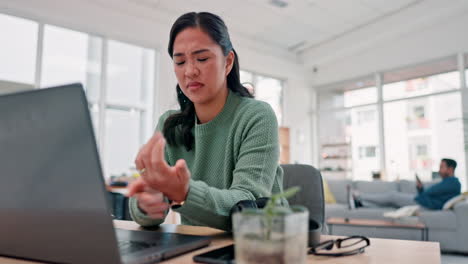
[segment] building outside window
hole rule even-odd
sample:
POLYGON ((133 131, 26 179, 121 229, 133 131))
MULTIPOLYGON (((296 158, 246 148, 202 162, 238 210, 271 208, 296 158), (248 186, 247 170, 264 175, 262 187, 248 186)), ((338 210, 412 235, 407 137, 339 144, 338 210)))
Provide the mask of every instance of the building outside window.
POLYGON ((375 158, 376 156, 376 146, 360 146, 359 149, 359 157, 360 159, 371 158, 375 158))
POLYGON ((327 171, 321 171, 325 178, 350 178, 358 180, 371 180, 373 172, 380 170, 379 155, 376 146, 379 145, 378 129, 379 119, 377 113, 377 89, 375 85, 375 81, 370 76, 350 83, 341 83, 329 87, 325 87, 323 91, 319 93, 319 139, 321 147, 321 155, 327 154, 334 151, 349 152, 347 155, 340 155, 346 157, 346 160, 321 159, 320 169, 327 169, 327 171), (349 147, 343 147, 332 149, 326 146, 335 144, 344 144, 349 147), (344 168, 344 170, 337 170, 337 168, 344 168))

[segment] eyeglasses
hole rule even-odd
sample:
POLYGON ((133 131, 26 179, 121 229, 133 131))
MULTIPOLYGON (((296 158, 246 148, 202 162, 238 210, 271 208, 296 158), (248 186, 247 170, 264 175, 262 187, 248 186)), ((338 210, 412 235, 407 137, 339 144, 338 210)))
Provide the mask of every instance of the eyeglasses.
POLYGON ((332 256, 336 257, 353 255, 363 253, 365 248, 370 245, 370 241, 367 237, 361 236, 351 236, 343 239, 329 240, 325 241, 311 248, 308 253, 320 256, 332 256), (337 249, 350 249, 343 252, 337 252, 333 253, 327 252, 333 249, 335 244, 337 249))

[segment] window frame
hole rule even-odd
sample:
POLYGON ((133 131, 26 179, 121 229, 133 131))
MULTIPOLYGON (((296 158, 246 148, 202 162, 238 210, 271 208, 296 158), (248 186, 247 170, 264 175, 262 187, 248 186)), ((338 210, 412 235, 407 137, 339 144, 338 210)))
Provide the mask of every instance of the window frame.
MULTIPOLYGON (((258 81, 260 77, 274 79, 279 81, 281 86, 280 98, 281 118, 278 119, 278 125, 281 126, 284 124, 284 92, 286 88, 287 84, 287 79, 275 77, 267 74, 263 74, 245 69, 240 69, 240 71, 250 74, 252 78, 252 82, 245 82, 245 84, 249 84, 253 86, 252 89, 254 93, 254 94, 253 94, 256 99, 255 93, 258 81)), ((242 81, 240 83, 244 84, 242 81)))
MULTIPOLYGON (((383 86, 392 82, 384 83, 383 78, 384 74, 392 71, 381 71, 373 74, 378 97, 377 102, 350 106, 332 107, 325 107, 320 105, 320 100, 317 100, 317 124, 320 124, 321 111, 328 111, 337 112, 346 111, 367 106, 376 106, 377 110, 379 126, 379 140, 380 144, 376 147, 376 155, 378 151, 380 157, 381 171, 386 172, 387 168, 385 153, 385 136, 383 108, 386 103, 402 101, 411 101, 441 95, 459 93, 463 99, 463 93, 468 97, 468 81, 467 77, 468 73, 468 52, 456 54, 456 60, 457 68, 452 71, 444 71, 438 72, 428 75, 422 75, 410 79, 424 78, 439 74, 454 72, 458 72, 460 79, 460 85, 456 88, 433 92, 426 94, 384 100, 383 95, 383 86)), ((341 87, 351 86, 356 87, 356 84, 366 83, 360 80, 368 80, 369 74, 364 76, 350 80, 333 84, 324 85, 317 87, 317 98, 320 98, 321 93, 329 92, 339 85, 344 85, 341 87)), ((424 65, 429 65, 438 61, 446 60, 455 57, 454 55, 410 66, 401 67, 399 70, 410 69, 424 65)), ((464 176, 466 180, 465 184, 468 184, 468 153, 466 146, 465 151, 465 166, 467 166, 464 176)), ((462 110, 463 120, 468 120, 468 116, 464 113, 463 109, 468 108, 468 101, 462 101, 462 110)), ((315 133, 315 141, 319 146, 327 142, 321 142, 320 134, 315 133)), ((468 136, 467 121, 464 125, 465 129, 464 128, 465 145, 467 145, 466 139, 468 136)), ((424 119, 428 119, 427 112, 427 107, 424 105, 424 119)), ((321 160, 317 159, 319 169, 321 166, 321 160)), ((368 88, 369 86, 359 87, 354 89, 368 88)), ((346 178, 353 177, 351 172, 346 178)), ((358 148, 359 159, 361 159, 360 151, 358 148)), ((402 81, 406 81, 403 79, 395 82, 402 81)), ((343 92, 346 90, 343 88, 343 92)))
MULTIPOLYGON (((92 109, 97 109, 98 118, 96 138, 101 161, 105 160, 105 144, 106 132, 105 125, 106 119, 105 110, 109 108, 118 108, 127 111, 136 111, 141 117, 139 131, 139 141, 140 145, 144 144, 146 140, 152 133, 155 112, 156 96, 155 92, 158 81, 159 57, 160 49, 126 40, 100 34, 62 24, 48 23, 40 19, 27 17, 2 10, 0 13, 9 16, 32 21, 38 24, 36 50, 34 77, 33 89, 41 89, 44 46, 44 35, 45 27, 48 25, 86 34, 90 37, 100 38, 102 40, 100 65, 101 71, 99 93, 99 100, 87 98, 90 109, 90 114, 93 115, 92 109), (149 86, 150 90, 147 96, 147 101, 142 104, 126 104, 113 102, 109 102, 106 97, 107 91, 107 86, 108 44, 109 41, 116 41, 136 46, 144 49, 143 53, 149 50, 153 52, 152 67, 152 80, 149 86)), ((109 178, 104 167, 104 162, 102 162, 105 180, 109 178)), ((92 126, 94 127, 94 120, 92 126)))

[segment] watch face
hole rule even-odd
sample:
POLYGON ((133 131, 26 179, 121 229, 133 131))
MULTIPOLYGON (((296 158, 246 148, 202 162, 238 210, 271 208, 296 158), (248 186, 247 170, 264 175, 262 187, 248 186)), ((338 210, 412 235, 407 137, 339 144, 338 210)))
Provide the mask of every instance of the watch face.
POLYGON ((179 204, 175 204, 171 206, 171 209, 177 209, 181 207, 183 205, 179 204))
POLYGON ((177 209, 181 207, 184 203, 186 201, 183 201, 179 203, 172 201, 171 202, 171 209, 177 209))

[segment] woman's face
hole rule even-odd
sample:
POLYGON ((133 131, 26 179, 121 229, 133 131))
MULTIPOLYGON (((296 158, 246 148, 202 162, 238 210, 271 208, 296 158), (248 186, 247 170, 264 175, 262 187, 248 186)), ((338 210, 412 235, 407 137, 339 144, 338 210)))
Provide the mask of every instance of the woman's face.
POLYGON ((174 40, 173 53, 174 70, 180 87, 185 95, 196 105, 207 104, 223 95, 223 89, 227 89, 226 78, 232 68, 234 56, 232 51, 226 56, 224 56, 221 48, 217 43, 212 40, 210 36, 198 28, 187 28, 179 33, 174 40))

